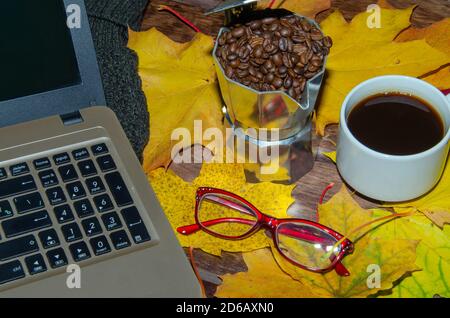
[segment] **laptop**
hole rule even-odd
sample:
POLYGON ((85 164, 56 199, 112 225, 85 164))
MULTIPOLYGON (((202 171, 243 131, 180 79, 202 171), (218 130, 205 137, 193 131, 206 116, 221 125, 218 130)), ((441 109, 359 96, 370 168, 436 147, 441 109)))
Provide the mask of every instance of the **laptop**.
POLYGON ((201 295, 199 283, 159 204, 115 114, 106 105, 85 7, 82 0, 2 0, 0 7, 0 297, 197 297, 201 295))

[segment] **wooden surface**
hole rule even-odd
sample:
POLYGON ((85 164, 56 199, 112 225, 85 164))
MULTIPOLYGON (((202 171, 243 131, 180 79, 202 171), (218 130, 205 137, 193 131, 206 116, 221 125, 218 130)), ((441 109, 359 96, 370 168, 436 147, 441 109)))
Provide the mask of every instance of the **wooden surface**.
MULTIPOLYGON (((313 170, 301 179, 298 183, 292 194, 295 199, 295 204, 288 210, 292 213, 308 219, 315 219, 315 211, 321 192, 329 183, 334 182, 336 186, 326 195, 326 201, 342 186, 342 181, 333 163, 321 153, 335 150, 337 130, 337 124, 327 127, 325 136, 320 138, 315 135, 313 144, 316 155, 315 164, 313 170)), ((175 41, 183 42, 188 41, 194 36, 194 32, 170 13, 158 11, 158 6, 162 4, 170 6, 181 13, 207 34, 216 35, 223 22, 223 15, 219 14, 206 17, 202 13, 218 4, 222 0, 186 0, 170 1, 152 0, 145 13, 141 30, 146 30, 152 27, 157 28, 175 41)), ((239 253, 223 253, 222 257, 212 256, 198 250, 194 250, 194 258, 205 284, 207 296, 213 296, 217 285, 221 283, 217 275, 246 271, 247 268, 239 253)), ((450 0, 389 0, 390 4, 398 8, 403 8, 416 4, 417 6, 412 16, 411 22, 414 26, 423 27, 450 16, 450 0)), ((332 0, 332 8, 317 15, 317 20, 321 21, 336 9, 340 10, 348 20, 358 13, 363 11, 375 0, 332 0)), ((186 180, 193 180, 202 166, 181 164, 170 166, 174 171, 186 180)), ((356 196, 358 201, 364 208, 375 207, 379 202, 368 200, 360 196, 356 196)))

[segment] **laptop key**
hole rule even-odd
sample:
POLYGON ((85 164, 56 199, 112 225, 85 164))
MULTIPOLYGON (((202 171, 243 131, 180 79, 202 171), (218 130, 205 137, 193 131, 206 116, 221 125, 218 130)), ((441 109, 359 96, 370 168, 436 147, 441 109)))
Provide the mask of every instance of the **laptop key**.
POLYGON ((53 186, 58 184, 58 179, 54 171, 52 170, 48 170, 40 172, 38 176, 39 176, 41 183, 43 187, 48 187, 53 186))
POLYGON ((33 193, 14 198, 13 200, 17 211, 19 212, 17 213, 22 213, 31 211, 45 207, 44 206, 44 202, 39 192, 34 192, 36 193, 33 193))
POLYGON ((105 179, 118 206, 123 206, 128 205, 133 203, 133 201, 129 192, 119 172, 115 172, 105 175, 105 179))
POLYGON ((13 216, 13 211, 11 206, 9 202, 5 200, 0 202, 0 219, 2 219, 13 216))
POLYGON ((95 217, 91 217, 93 218, 86 219, 82 221, 82 225, 87 236, 94 236, 102 233, 102 229, 100 224, 97 218, 95 217))
POLYGON ((120 219, 117 213, 116 212, 112 212, 107 214, 102 215, 102 220, 104 224, 104 225, 108 231, 111 231, 122 227, 122 224, 120 219))
POLYGON ((33 164, 36 170, 40 170, 45 169, 51 167, 51 163, 49 159, 47 158, 41 158, 33 161, 33 164))
POLYGON ((74 203, 74 207, 77 214, 79 218, 83 218, 94 214, 94 210, 89 200, 87 199, 83 200, 81 200, 74 203))
POLYGON ((63 182, 67 182, 72 181, 78 179, 78 175, 76 171, 74 166, 70 164, 70 165, 63 166, 58 168, 58 170, 63 181, 63 182))
POLYGON ((92 256, 91 255, 87 246, 85 242, 81 241, 73 244, 69 246, 73 259, 77 262, 85 260, 90 258, 92 256))
POLYGON ((67 242, 72 242, 78 240, 82 238, 82 234, 79 227, 77 223, 70 223, 72 224, 68 224, 61 227, 61 230, 63 234, 66 241, 67 242))
POLYGON ((3 179, 7 178, 7 173, 5 169, 4 168, 0 168, 0 180, 3 179))
POLYGON ((78 163, 78 167, 83 177, 85 177, 97 174, 97 170, 92 160, 86 160, 78 163))
POLYGON ((30 175, 26 175, 24 176, 7 180, 0 182, 0 199, 14 195, 16 195, 32 191, 37 189, 36 185, 32 176, 30 175))
POLYGON ((111 248, 109 243, 106 237, 104 236, 100 236, 91 239, 90 242, 92 249, 93 250, 95 255, 97 256, 111 252, 111 248))
POLYGON ((51 267, 56 268, 64 266, 68 264, 67 258, 63 249, 62 248, 58 248, 47 252, 47 254, 46 254, 51 267))
POLYGON ((105 155, 107 156, 104 156, 97 158, 97 162, 100 168, 103 172, 111 171, 116 169, 116 167, 115 163, 113 159, 110 155, 105 155))
POLYGON ((101 143, 93 146, 91 148, 92 151, 95 156, 103 154, 110 152, 109 151, 105 143, 101 143))
POLYGON ((66 202, 66 198, 64 193, 62 189, 59 187, 55 187, 57 188, 48 189, 46 192, 48 199, 49 200, 51 205, 57 205, 66 202))
POLYGON ((2 284, 16 280, 25 277, 25 273, 20 261, 16 260, 2 265, 0 265, 0 284, 2 284))
POLYGON ((119 250, 130 246, 132 244, 131 243, 125 231, 123 230, 119 230, 121 231, 114 232, 110 234, 110 237, 113 244, 116 250, 119 250))
POLYGON ((33 275, 47 271, 47 267, 45 263, 44 259, 41 254, 37 254, 25 258, 25 263, 28 269, 28 272, 32 275, 33 275))
POLYGON ((60 224, 69 222, 74 220, 74 216, 72 211, 69 205, 65 204, 67 205, 58 206, 54 208, 54 212, 57 219, 60 224))
POLYGON ((106 190, 104 185, 100 177, 94 177, 86 180, 86 184, 90 193, 90 194, 94 195, 105 191, 106 190))
POLYGON ((86 192, 81 182, 78 181, 67 185, 66 188, 70 198, 72 199, 70 200, 74 200, 85 197, 86 196, 86 192))
POLYGON ((52 222, 47 212, 45 211, 41 211, 28 214, 11 219, 8 219, 2 222, 2 227, 7 238, 13 237, 43 228, 51 226, 52 222))
POLYGON ((72 153, 73 158, 78 161, 79 160, 85 159, 89 157, 89 153, 87 149, 86 148, 82 148, 80 149, 74 150, 72 153))
POLYGON ((54 156, 53 157, 54 163, 57 165, 61 165, 70 162, 70 158, 68 154, 69 153, 62 153, 54 156))
POLYGON ((39 247, 35 238, 33 235, 27 235, 27 236, 8 241, 0 243, 0 260, 3 261, 13 258, 32 253, 38 250, 39 247))
POLYGON ((142 243, 151 239, 151 238, 139 213, 136 207, 131 207, 121 211, 122 217, 123 217, 133 239, 136 244, 142 243))
POLYGON ((107 194, 106 194, 94 197, 94 203, 97 209, 100 213, 114 209, 113 208, 113 204, 110 198, 107 194))
POLYGON ((42 245, 44 248, 45 249, 58 246, 60 243, 58 236, 55 230, 54 229, 50 229, 40 232, 38 235, 42 244, 42 245))
POLYGON ((29 172, 30 171, 28 166, 27 163, 18 163, 20 164, 13 165, 10 167, 10 171, 12 176, 18 176, 29 172))

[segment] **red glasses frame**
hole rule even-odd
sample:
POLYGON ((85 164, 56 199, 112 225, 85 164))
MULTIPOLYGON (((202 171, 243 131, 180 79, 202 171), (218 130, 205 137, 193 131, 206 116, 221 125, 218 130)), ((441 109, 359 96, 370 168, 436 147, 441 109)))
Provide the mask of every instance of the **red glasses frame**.
MULTIPOLYGON (((247 238, 263 228, 267 229, 271 232, 275 247, 282 256, 291 263, 303 269, 308 270, 313 272, 324 273, 334 269, 341 276, 347 276, 351 275, 341 262, 345 256, 352 253, 354 248, 353 243, 337 232, 329 228, 318 223, 302 219, 293 218, 285 219, 279 219, 266 215, 260 211, 248 201, 237 195, 224 190, 206 187, 202 187, 197 190, 196 196, 195 215, 196 224, 193 224, 180 227, 177 230, 180 234, 189 235, 201 230, 213 236, 224 239, 239 240, 247 238), (297 223, 307 225, 318 229, 325 232, 336 239, 340 248, 340 252, 337 256, 333 255, 330 258, 331 262, 329 266, 323 269, 311 268, 293 260, 284 254, 279 245, 277 238, 278 227, 286 223, 297 223), (253 220, 238 218, 223 218, 215 219, 204 222, 200 222, 199 217, 199 207, 204 197, 209 194, 218 195, 225 195, 245 204, 257 218, 256 224, 253 220), (254 225, 251 229, 243 235, 235 236, 228 236, 222 235, 208 229, 209 226, 219 224, 224 222, 234 222, 243 224, 254 225)), ((284 234, 288 234, 306 241, 317 243, 323 243, 322 239, 306 231, 295 231, 287 229, 283 229, 284 234)), ((224 198, 216 197, 216 202, 247 214, 249 214, 248 210, 237 204, 224 198)))

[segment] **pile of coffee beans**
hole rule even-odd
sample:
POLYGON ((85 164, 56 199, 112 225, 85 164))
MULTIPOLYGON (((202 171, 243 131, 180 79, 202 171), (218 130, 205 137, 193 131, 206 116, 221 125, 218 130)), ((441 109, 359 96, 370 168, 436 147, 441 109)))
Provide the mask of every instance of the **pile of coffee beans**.
POLYGON ((328 55, 332 42, 331 38, 323 35, 321 31, 306 19, 293 15, 281 17, 268 17, 243 24, 233 25, 228 31, 222 33, 218 40, 218 47, 216 51, 216 55, 228 78, 259 91, 268 91, 283 90, 296 100, 300 100, 303 91, 308 80, 313 77, 322 69, 325 57, 328 55))

